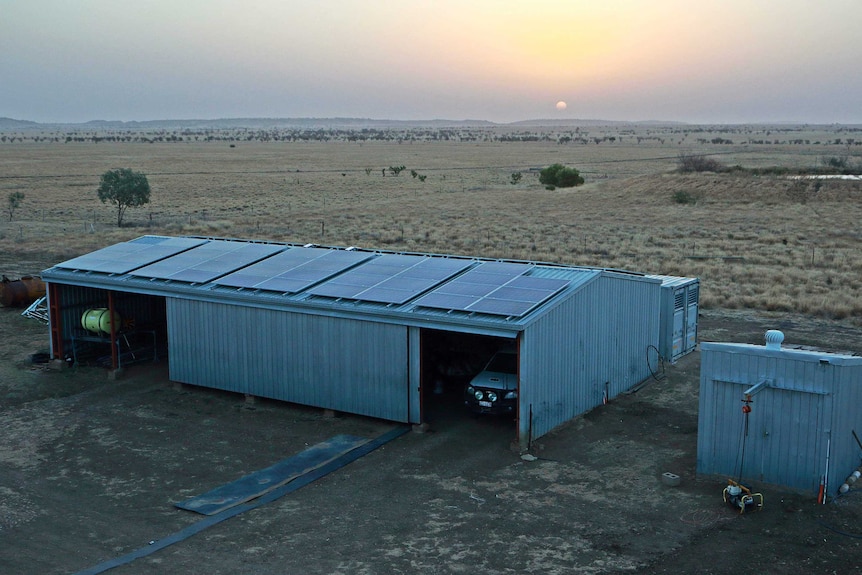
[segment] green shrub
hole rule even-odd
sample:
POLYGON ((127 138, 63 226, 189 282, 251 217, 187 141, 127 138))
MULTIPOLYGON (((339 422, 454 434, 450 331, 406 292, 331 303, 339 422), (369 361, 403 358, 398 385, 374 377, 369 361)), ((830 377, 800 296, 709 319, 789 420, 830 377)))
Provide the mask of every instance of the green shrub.
POLYGON ((674 193, 672 197, 673 201, 679 204, 695 204, 697 201, 696 197, 689 192, 680 190, 674 193))
POLYGON ((577 169, 567 167, 557 163, 545 168, 540 171, 539 181, 546 186, 561 187, 572 187, 580 185, 584 183, 584 179, 577 169))

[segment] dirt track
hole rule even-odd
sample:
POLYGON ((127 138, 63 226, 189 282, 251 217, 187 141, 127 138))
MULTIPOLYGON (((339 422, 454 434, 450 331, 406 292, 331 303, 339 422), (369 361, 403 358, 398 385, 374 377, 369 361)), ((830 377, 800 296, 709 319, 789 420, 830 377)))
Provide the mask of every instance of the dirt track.
MULTIPOLYGON (((338 471, 282 499, 212 527, 195 536, 110 573, 531 573, 845 573, 862 563, 860 539, 835 533, 824 524, 850 534, 862 532, 862 497, 849 496, 827 506, 816 506, 813 494, 797 494, 759 485, 767 500, 764 512, 740 517, 721 503, 721 480, 695 477, 699 356, 695 352, 667 370, 667 376, 579 418, 539 440, 531 453, 539 459, 526 461, 508 448, 514 429, 509 421, 468 417, 455 403, 440 403, 428 433, 410 433, 338 471), (665 487, 659 478, 666 470, 682 476, 681 487, 665 487)), ((121 381, 111 381, 97 367, 50 371, 29 365, 28 355, 45 347, 44 327, 3 308, 0 317, 3 334, 17 334, 0 346, 0 416, 4 437, 0 450, 0 565, 4 574, 74 573, 156 541, 203 518, 172 507, 174 503, 260 469, 333 435, 345 433, 374 437, 393 427, 387 422, 351 416, 327 417, 319 410, 263 400, 250 405, 241 396, 175 385, 167 380, 164 364, 135 366, 121 381)), ((700 340, 760 341, 765 328, 784 328, 788 342, 862 351, 862 331, 838 324, 783 317, 768 319, 709 312, 701 318, 700 340)))

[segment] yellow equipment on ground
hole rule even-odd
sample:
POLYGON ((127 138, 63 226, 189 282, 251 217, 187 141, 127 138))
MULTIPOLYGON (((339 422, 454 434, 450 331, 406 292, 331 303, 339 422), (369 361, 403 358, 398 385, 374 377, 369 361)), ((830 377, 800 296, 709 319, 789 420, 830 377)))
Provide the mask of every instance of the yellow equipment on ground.
POLYGON ((728 478, 728 484, 723 491, 723 498, 725 502, 732 507, 739 510, 740 514, 753 510, 762 511, 763 503, 763 497, 761 493, 752 493, 749 488, 728 478))

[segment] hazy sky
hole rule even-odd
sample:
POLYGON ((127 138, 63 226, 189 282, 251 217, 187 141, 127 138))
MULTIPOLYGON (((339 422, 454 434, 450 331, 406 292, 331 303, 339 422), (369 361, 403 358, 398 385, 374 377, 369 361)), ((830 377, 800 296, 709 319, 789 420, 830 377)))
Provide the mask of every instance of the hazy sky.
POLYGON ((862 49, 860 0, 66 0, 0 0, 0 116, 44 122, 251 117, 349 117, 401 119, 483 119, 500 122, 540 118, 635 120, 674 120, 703 123, 783 122, 862 123, 862 49), (560 99, 569 104, 565 110, 555 108, 560 99))

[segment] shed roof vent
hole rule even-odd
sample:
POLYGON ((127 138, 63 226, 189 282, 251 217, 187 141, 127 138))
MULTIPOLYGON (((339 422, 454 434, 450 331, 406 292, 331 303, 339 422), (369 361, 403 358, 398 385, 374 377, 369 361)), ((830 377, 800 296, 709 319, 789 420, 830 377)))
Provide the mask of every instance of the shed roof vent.
POLYGON ((784 339, 784 333, 778 330, 767 330, 765 336, 766 344, 766 348, 768 349, 781 350, 781 345, 784 339))

